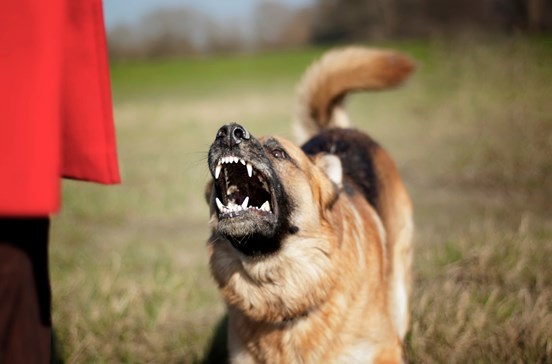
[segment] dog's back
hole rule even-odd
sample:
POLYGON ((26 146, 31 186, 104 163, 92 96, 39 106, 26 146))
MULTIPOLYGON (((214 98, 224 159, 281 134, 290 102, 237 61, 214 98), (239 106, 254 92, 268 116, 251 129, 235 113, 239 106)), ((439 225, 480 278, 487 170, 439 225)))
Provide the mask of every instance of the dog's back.
POLYGON ((343 108, 346 95, 350 92, 380 90, 399 85, 407 78, 414 68, 414 63, 407 57, 397 52, 353 47, 331 51, 308 69, 298 87, 296 114, 296 132, 300 138, 311 137, 302 147, 305 153, 311 155, 326 153, 338 156, 342 163, 344 192, 348 194, 362 193, 379 214, 385 230, 387 249, 387 274, 389 282, 389 306, 398 335, 403 339, 408 327, 408 298, 410 290, 411 242, 413 226, 411 201, 401 180, 395 164, 383 148, 365 133, 352 129, 349 119, 343 108))

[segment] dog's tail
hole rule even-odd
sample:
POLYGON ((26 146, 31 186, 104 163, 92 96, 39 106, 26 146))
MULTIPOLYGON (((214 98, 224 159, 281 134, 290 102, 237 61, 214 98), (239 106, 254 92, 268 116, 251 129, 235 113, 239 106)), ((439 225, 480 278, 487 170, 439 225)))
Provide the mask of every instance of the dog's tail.
POLYGON ((381 90, 401 84, 415 68, 414 62, 407 56, 399 52, 359 47, 348 47, 327 52, 323 57, 308 68, 298 85, 295 124, 297 135, 302 141, 315 134, 322 129, 333 127, 349 127, 350 123, 343 107, 344 98, 348 93, 358 91, 381 90))

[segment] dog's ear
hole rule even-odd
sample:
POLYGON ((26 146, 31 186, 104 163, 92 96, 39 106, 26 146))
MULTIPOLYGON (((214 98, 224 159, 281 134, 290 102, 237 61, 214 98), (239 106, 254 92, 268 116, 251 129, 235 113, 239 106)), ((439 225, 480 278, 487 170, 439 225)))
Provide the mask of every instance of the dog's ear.
POLYGON ((315 163, 337 187, 342 187, 342 182, 343 174, 341 161, 337 156, 330 154, 322 154, 316 158, 315 163))
POLYGON ((337 199, 339 195, 339 191, 342 186, 343 175, 341 162, 337 156, 330 154, 319 154, 314 157, 313 162, 318 168, 318 172, 324 175, 317 179, 320 190, 321 205, 325 210, 331 207, 337 199))

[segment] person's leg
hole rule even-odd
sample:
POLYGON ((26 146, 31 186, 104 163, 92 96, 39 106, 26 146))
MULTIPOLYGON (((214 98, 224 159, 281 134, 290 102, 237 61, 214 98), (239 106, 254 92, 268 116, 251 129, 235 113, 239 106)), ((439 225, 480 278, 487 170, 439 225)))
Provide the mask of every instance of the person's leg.
POLYGON ((51 331, 51 298, 48 265, 48 244, 49 218, 0 218, 0 364, 30 363, 49 363, 50 359, 51 331))

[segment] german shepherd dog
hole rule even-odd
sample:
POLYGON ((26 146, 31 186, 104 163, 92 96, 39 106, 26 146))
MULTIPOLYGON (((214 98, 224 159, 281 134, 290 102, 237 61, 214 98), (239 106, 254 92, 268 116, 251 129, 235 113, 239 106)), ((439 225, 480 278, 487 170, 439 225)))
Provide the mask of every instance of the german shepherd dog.
POLYGON ((228 349, 231 363, 398 363, 404 361, 402 346, 409 322, 408 300, 410 284, 412 221, 412 204, 393 161, 384 149, 365 133, 351 128, 343 104, 346 95, 354 91, 383 89, 399 85, 414 70, 414 63, 407 56, 393 51, 351 47, 331 51, 309 67, 298 86, 296 120, 302 135, 310 138, 301 148, 281 137, 271 136, 256 138, 241 124, 227 124, 219 129, 208 153, 208 163, 212 179, 207 185, 206 194, 210 207, 212 234, 207 243, 211 272, 228 307, 228 349))

